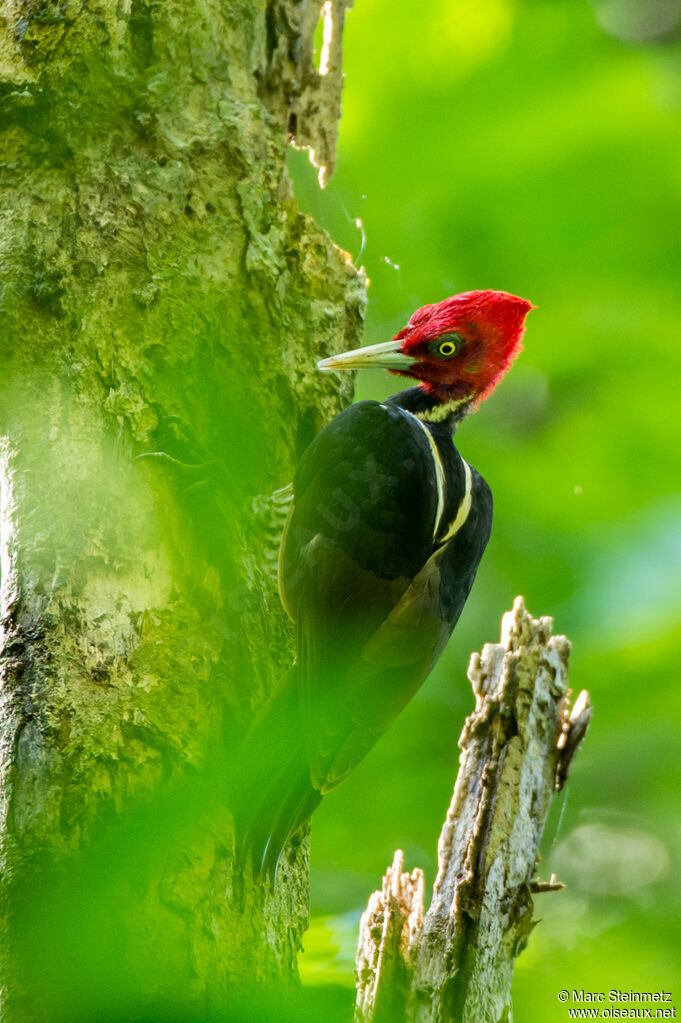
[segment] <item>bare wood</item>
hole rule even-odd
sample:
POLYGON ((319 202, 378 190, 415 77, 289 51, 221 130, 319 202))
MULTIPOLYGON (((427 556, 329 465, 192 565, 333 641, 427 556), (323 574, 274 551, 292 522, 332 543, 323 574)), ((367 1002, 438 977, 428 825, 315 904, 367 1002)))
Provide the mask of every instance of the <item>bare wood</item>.
MULTIPOLYGON (((570 714, 567 674, 570 645, 565 636, 553 636, 551 618, 532 619, 520 597, 503 617, 500 644, 486 644, 481 654, 473 653, 468 671, 477 704, 466 722, 459 742, 462 752, 453 797, 439 841, 439 871, 421 933, 415 933, 407 949, 390 943, 389 928, 375 935, 382 944, 375 953, 371 1003, 366 1009, 366 985, 358 978, 358 1018, 364 1023, 376 1023, 384 997, 382 990, 397 975, 407 976, 408 995, 393 1011, 393 1018, 415 1023, 492 1023, 512 1020, 511 989, 514 962, 532 930, 533 893, 556 891, 562 887, 553 875, 548 882, 534 879, 538 849, 553 793, 562 786, 574 754, 587 729, 592 712, 587 692, 581 693, 570 714), (390 960, 400 956, 399 967, 390 960)), ((391 881, 385 879, 383 892, 373 894, 364 922, 359 952, 366 946, 371 907, 379 908, 391 881)))
POLYGON ((394 1023, 404 1006, 408 992, 412 955, 423 927, 424 901, 424 872, 417 867, 412 873, 404 873, 404 853, 397 849, 392 865, 384 876, 382 890, 373 892, 360 922, 360 934, 357 958, 357 988, 356 1019, 361 1023, 366 1020, 375 1023, 394 1023))
POLYGON ((303 57, 300 62, 298 90, 289 113, 289 127, 295 147, 307 147, 311 161, 318 168, 320 185, 324 187, 334 172, 336 159, 337 124, 341 114, 341 99, 343 82, 342 61, 342 43, 345 14, 353 5, 354 0, 326 0, 321 6, 321 17, 324 23, 323 40, 318 69, 314 60, 314 37, 320 17, 320 4, 306 4, 299 28, 300 30, 303 57))

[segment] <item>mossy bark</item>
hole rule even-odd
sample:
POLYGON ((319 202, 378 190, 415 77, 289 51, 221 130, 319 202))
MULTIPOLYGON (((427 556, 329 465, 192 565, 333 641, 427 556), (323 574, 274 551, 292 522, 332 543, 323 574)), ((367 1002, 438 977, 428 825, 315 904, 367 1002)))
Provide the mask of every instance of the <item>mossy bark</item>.
POLYGON ((365 286, 347 259, 295 205, 285 163, 288 130, 313 109, 328 138, 333 110, 310 69, 319 2, 98 0, 9 0, 0 16, 0 446, 2 470, 2 630, 0 751, 3 937, 0 981, 6 1022, 95 1016, 103 1004, 171 1003, 189 1010, 227 1004, 236 987, 291 980, 307 916, 306 844, 289 853, 274 892, 239 874, 222 769, 260 702, 291 661, 290 634, 261 554, 271 540, 252 500, 289 482, 298 451, 349 396, 313 371, 316 358, 359 343, 365 286))

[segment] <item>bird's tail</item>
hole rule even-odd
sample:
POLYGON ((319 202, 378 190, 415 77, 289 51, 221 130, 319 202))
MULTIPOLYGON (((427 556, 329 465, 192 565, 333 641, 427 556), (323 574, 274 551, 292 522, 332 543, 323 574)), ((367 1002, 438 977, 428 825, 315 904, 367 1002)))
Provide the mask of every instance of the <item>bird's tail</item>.
POLYGON ((258 716, 243 744, 232 798, 238 846, 244 860, 250 860, 255 876, 269 876, 274 880, 281 855, 288 841, 309 818, 323 797, 311 784, 299 709, 294 665, 258 716))

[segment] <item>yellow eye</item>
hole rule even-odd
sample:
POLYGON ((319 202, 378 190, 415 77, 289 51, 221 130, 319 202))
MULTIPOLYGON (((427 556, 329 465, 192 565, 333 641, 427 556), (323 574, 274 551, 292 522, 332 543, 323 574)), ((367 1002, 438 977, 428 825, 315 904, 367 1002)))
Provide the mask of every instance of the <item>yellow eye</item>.
POLYGON ((453 357, 459 352, 465 344, 465 339, 459 334, 452 332, 448 332, 441 335, 429 344, 429 350, 432 355, 442 358, 448 359, 453 357))

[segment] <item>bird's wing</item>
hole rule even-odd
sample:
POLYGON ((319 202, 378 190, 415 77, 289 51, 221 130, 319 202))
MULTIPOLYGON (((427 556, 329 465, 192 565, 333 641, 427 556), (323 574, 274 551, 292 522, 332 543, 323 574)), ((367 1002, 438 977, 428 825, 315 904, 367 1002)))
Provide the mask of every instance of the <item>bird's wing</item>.
POLYGON ((484 480, 476 474, 471 509, 461 529, 431 555, 419 573, 405 589, 385 619, 363 646, 359 660, 347 672, 343 689, 348 699, 343 705, 345 713, 337 714, 337 735, 343 735, 333 756, 325 761, 322 791, 328 791, 341 781, 363 757, 411 699, 428 676, 444 650, 468 596, 490 533, 492 514, 491 494, 484 480))
POLYGON ((302 577, 306 567, 298 565, 299 555, 316 536, 335 544, 360 566, 384 578, 414 577, 430 553, 438 500, 437 486, 428 436, 415 419, 400 409, 365 400, 353 405, 338 416, 319 433, 301 458, 294 482, 294 507, 286 529, 280 564, 280 580, 285 602, 296 619, 296 608, 307 601, 302 577))
MULTIPOLYGON (((432 446, 422 426, 401 409, 364 401, 351 407, 320 433, 302 460, 295 480, 295 507, 290 518, 281 560, 281 590, 297 626, 299 692, 312 781, 322 792, 335 785, 360 760, 423 681, 439 655, 454 625, 448 610, 441 607, 442 567, 451 570, 449 551, 455 536, 433 556, 433 532, 438 510, 438 484, 432 461, 432 446)), ((463 605, 485 542, 478 553, 465 552, 460 568, 463 605)))
POLYGON ((428 437, 418 423, 400 409, 363 401, 348 408, 319 433, 301 460, 294 480, 295 503, 287 527, 280 560, 280 588, 284 604, 297 625, 300 702, 312 776, 321 780, 343 736, 348 671, 360 655, 363 644, 380 625, 429 556, 439 498, 428 437))

